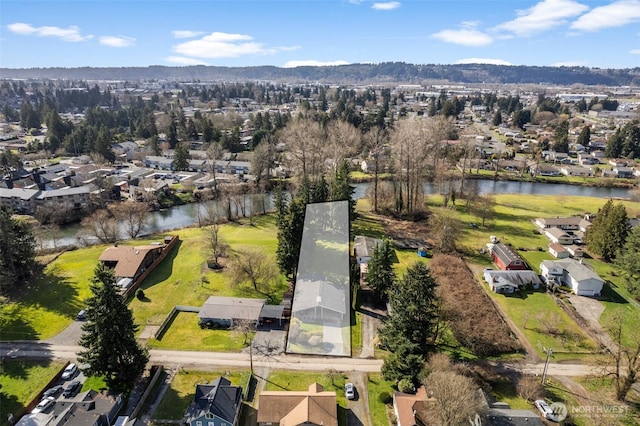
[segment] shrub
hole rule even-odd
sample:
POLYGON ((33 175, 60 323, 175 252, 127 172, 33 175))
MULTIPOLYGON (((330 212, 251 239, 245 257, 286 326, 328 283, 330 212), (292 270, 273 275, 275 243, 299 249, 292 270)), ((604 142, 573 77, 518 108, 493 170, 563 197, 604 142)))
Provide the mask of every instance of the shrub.
POLYGON ((402 378, 398 383, 398 389, 400 392, 407 393, 413 393, 415 392, 415 388, 411 379, 407 378, 402 378))
POLYGON ((378 399, 381 403, 386 404, 390 404, 392 400, 392 398, 390 394, 388 392, 384 391, 379 394, 378 399))
POLYGON ((144 291, 141 289, 139 289, 136 294, 137 299, 143 301, 141 300, 145 300, 146 297, 144 291))

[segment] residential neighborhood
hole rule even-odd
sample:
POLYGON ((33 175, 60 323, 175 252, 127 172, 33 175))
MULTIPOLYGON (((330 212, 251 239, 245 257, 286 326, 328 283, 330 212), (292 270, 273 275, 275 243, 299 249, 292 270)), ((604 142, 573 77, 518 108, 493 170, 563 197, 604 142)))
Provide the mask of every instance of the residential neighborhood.
POLYGON ((62 90, 51 99, 58 115, 38 116, 38 94, 47 91, 43 81, 1 81, 0 101, 5 103, 0 139, 3 178, 0 184, 3 241, 3 305, 0 311, 0 353, 9 370, 2 377, 2 424, 45 425, 70 424, 119 425, 145 424, 230 425, 396 425, 635 424, 640 419, 634 361, 623 357, 637 346, 632 333, 640 317, 634 271, 639 217, 636 144, 638 88, 517 87, 479 84, 343 84, 152 81, 125 82, 105 79, 72 89, 79 99, 97 94, 111 100, 85 105, 62 90), (132 121, 111 126, 106 146, 96 131, 119 118, 113 99, 127 106, 132 121), (606 418, 604 408, 617 412, 606 418))

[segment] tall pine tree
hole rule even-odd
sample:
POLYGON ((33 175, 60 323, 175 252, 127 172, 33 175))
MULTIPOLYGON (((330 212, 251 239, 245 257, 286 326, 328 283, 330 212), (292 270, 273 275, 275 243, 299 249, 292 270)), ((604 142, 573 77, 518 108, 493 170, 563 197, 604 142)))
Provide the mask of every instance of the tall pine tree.
POLYGON ((127 392, 132 388, 138 376, 143 372, 148 359, 148 352, 137 343, 135 335, 138 328, 133 319, 133 315, 126 305, 124 298, 115 284, 115 277, 112 270, 101 263, 95 269, 90 289, 94 295, 87 300, 86 321, 82 326, 83 333, 78 344, 86 349, 78 353, 78 361, 89 365, 82 371, 89 376, 104 376, 105 383, 111 390, 127 392))
POLYGON ((640 226, 635 226, 629 233, 625 243, 616 258, 615 261, 616 266, 621 269, 623 277, 625 278, 627 289, 635 298, 640 299, 640 226))
POLYGON ((609 199, 604 206, 599 209, 595 218, 585 234, 585 242, 589 250, 593 253, 600 256, 607 261, 614 259, 619 250, 624 246, 629 229, 628 218, 625 206, 621 203, 614 205, 612 199, 609 199))
POLYGON ((27 221, 13 218, 10 211, 4 208, 0 208, 0 294, 6 294, 15 289, 19 286, 29 282, 33 275, 35 264, 35 238, 33 234, 31 226, 27 221))
POLYGON ((385 240, 380 244, 376 245, 367 266, 367 274, 366 278, 367 282, 379 299, 383 300, 387 300, 389 291, 391 290, 396 277, 393 268, 393 250, 389 241, 385 240))

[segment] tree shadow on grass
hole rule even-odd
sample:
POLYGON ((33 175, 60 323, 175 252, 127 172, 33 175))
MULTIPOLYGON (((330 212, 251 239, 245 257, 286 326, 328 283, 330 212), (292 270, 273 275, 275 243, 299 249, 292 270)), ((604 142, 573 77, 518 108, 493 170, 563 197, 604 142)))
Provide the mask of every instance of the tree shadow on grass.
MULTIPOLYGON (((172 420, 182 420, 185 412, 187 408, 193 401, 195 390, 195 385, 193 391, 183 396, 180 395, 177 390, 171 387, 167 389, 161 402, 153 417, 154 419, 163 420, 161 419, 172 420)), ((153 397, 149 400, 154 401, 153 397)))
POLYGON ((71 318, 75 319, 78 310, 82 308, 83 304, 78 298, 78 291, 69 279, 60 273, 59 269, 54 266, 40 273, 30 290, 29 295, 19 302, 25 306, 40 309, 44 308, 50 311, 56 312, 71 318))
POLYGON ((602 295, 600 300, 618 304, 627 304, 630 302, 623 297, 614 289, 615 285, 610 281, 608 279, 602 289, 602 295))

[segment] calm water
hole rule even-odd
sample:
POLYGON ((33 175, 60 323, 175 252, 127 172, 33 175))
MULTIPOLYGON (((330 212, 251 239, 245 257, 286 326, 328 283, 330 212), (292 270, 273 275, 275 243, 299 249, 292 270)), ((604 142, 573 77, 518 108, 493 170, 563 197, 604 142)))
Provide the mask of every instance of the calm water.
MULTIPOLYGON (((561 184, 550 184, 531 182, 497 181, 489 180, 476 180, 480 194, 492 193, 496 194, 513 193, 539 195, 553 195, 584 196, 604 198, 629 198, 629 190, 617 188, 606 188, 561 184)), ((160 211, 151 212, 148 226, 144 230, 143 234, 152 234, 192 226, 198 222, 198 212, 203 212, 207 209, 213 209, 223 216, 226 206, 216 201, 183 205, 160 211)), ((42 237, 39 246, 45 248, 75 244, 79 243, 77 237, 80 230, 80 225, 72 225, 59 230, 54 235, 50 234, 42 237)), ((354 185, 355 189, 355 198, 363 198, 371 185, 370 183, 359 183, 354 185)), ((425 187, 425 194, 434 194, 438 191, 428 183, 425 187)), ((265 204, 267 211, 272 208, 271 198, 267 197, 265 204)), ((232 205, 232 211, 236 214, 236 207, 232 205)), ((250 201, 247 199, 247 208, 250 208, 250 201)), ((122 231, 122 238, 126 238, 122 231)))

